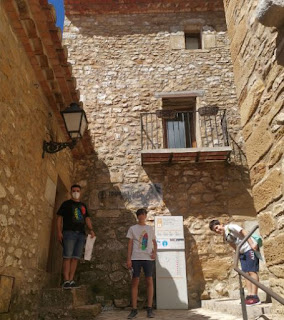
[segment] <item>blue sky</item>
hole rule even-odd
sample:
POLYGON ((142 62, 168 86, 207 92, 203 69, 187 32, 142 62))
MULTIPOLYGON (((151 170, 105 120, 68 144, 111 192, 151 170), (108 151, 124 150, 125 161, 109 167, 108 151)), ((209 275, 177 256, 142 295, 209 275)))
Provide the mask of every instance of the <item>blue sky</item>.
POLYGON ((64 0, 48 0, 48 2, 54 6, 56 11, 57 18, 56 25, 61 28, 61 29, 63 33, 64 17, 64 0))

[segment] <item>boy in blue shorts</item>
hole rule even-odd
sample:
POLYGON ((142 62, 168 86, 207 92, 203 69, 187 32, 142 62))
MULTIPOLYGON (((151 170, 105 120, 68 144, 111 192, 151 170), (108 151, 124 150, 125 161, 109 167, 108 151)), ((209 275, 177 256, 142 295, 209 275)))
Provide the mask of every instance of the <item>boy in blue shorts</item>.
MULTIPOLYGON (((252 277, 255 280, 259 281, 258 273, 259 271, 259 260, 254 251, 258 250, 258 246, 256 242, 250 237, 243 245, 240 249, 240 258, 241 266, 242 270, 252 277)), ((209 228, 216 233, 223 235, 225 241, 235 250, 238 245, 247 234, 247 232, 241 227, 236 224, 230 224, 226 225, 222 224, 217 220, 212 220, 209 224, 209 228)), ((251 282, 245 278, 248 294, 245 300, 247 306, 257 305, 261 303, 257 294, 258 287, 251 282)))
POLYGON ((127 319, 131 319, 135 318, 138 312, 137 307, 138 287, 141 268, 143 268, 145 276, 147 288, 147 300, 148 304, 147 313, 147 318, 153 318, 154 316, 152 309, 153 297, 153 280, 152 276, 154 263, 156 257, 157 247, 154 230, 151 226, 146 225, 147 212, 144 208, 137 210, 136 215, 139 223, 129 228, 127 235, 128 240, 127 265, 128 268, 133 271, 131 291, 132 305, 132 309, 127 319))
POLYGON ((78 287, 75 282, 74 278, 77 267, 78 261, 81 257, 85 243, 86 238, 85 231, 85 225, 87 225, 90 234, 92 238, 95 236, 92 226, 91 219, 90 219, 86 205, 80 201, 81 195, 81 186, 76 184, 71 186, 71 199, 63 202, 57 213, 57 236, 58 240, 63 246, 63 274, 64 280, 63 285, 63 289, 70 289, 78 287))

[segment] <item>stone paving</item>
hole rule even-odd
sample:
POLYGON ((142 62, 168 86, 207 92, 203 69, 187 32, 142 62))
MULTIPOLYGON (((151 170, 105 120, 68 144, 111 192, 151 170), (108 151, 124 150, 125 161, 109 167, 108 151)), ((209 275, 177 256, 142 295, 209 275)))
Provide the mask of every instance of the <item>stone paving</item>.
MULTIPOLYGON (((226 314, 203 309, 195 309, 193 310, 154 310, 155 314, 155 318, 153 319, 160 320, 171 320, 175 319, 184 320, 242 320, 242 318, 226 314)), ((95 320, 118 320, 127 319, 129 311, 112 310, 110 311, 103 311, 95 320)), ((136 318, 137 320, 142 319, 147 319, 146 314, 146 310, 140 310, 136 318)))

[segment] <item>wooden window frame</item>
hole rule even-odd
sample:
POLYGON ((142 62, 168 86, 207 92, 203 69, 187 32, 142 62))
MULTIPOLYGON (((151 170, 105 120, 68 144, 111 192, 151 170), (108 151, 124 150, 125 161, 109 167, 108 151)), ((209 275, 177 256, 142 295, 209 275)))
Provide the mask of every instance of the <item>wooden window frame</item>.
MULTIPOLYGON (((190 147, 186 147, 186 149, 194 148, 197 146, 195 130, 196 126, 196 116, 194 110, 195 109, 183 108, 178 108, 176 109, 171 109, 174 111, 178 113, 192 112, 192 115, 190 123, 190 128, 191 142, 192 146, 190 147)), ((167 149, 168 149, 167 127, 167 119, 163 119, 162 124, 163 122, 163 136, 164 148, 167 149)))

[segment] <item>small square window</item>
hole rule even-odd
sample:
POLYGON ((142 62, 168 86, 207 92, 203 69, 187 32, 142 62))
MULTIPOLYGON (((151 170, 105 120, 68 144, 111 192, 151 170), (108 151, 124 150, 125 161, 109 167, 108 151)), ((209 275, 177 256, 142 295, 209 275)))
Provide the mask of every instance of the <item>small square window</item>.
POLYGON ((201 37, 200 33, 185 33, 185 48, 191 50, 201 49, 201 37))

